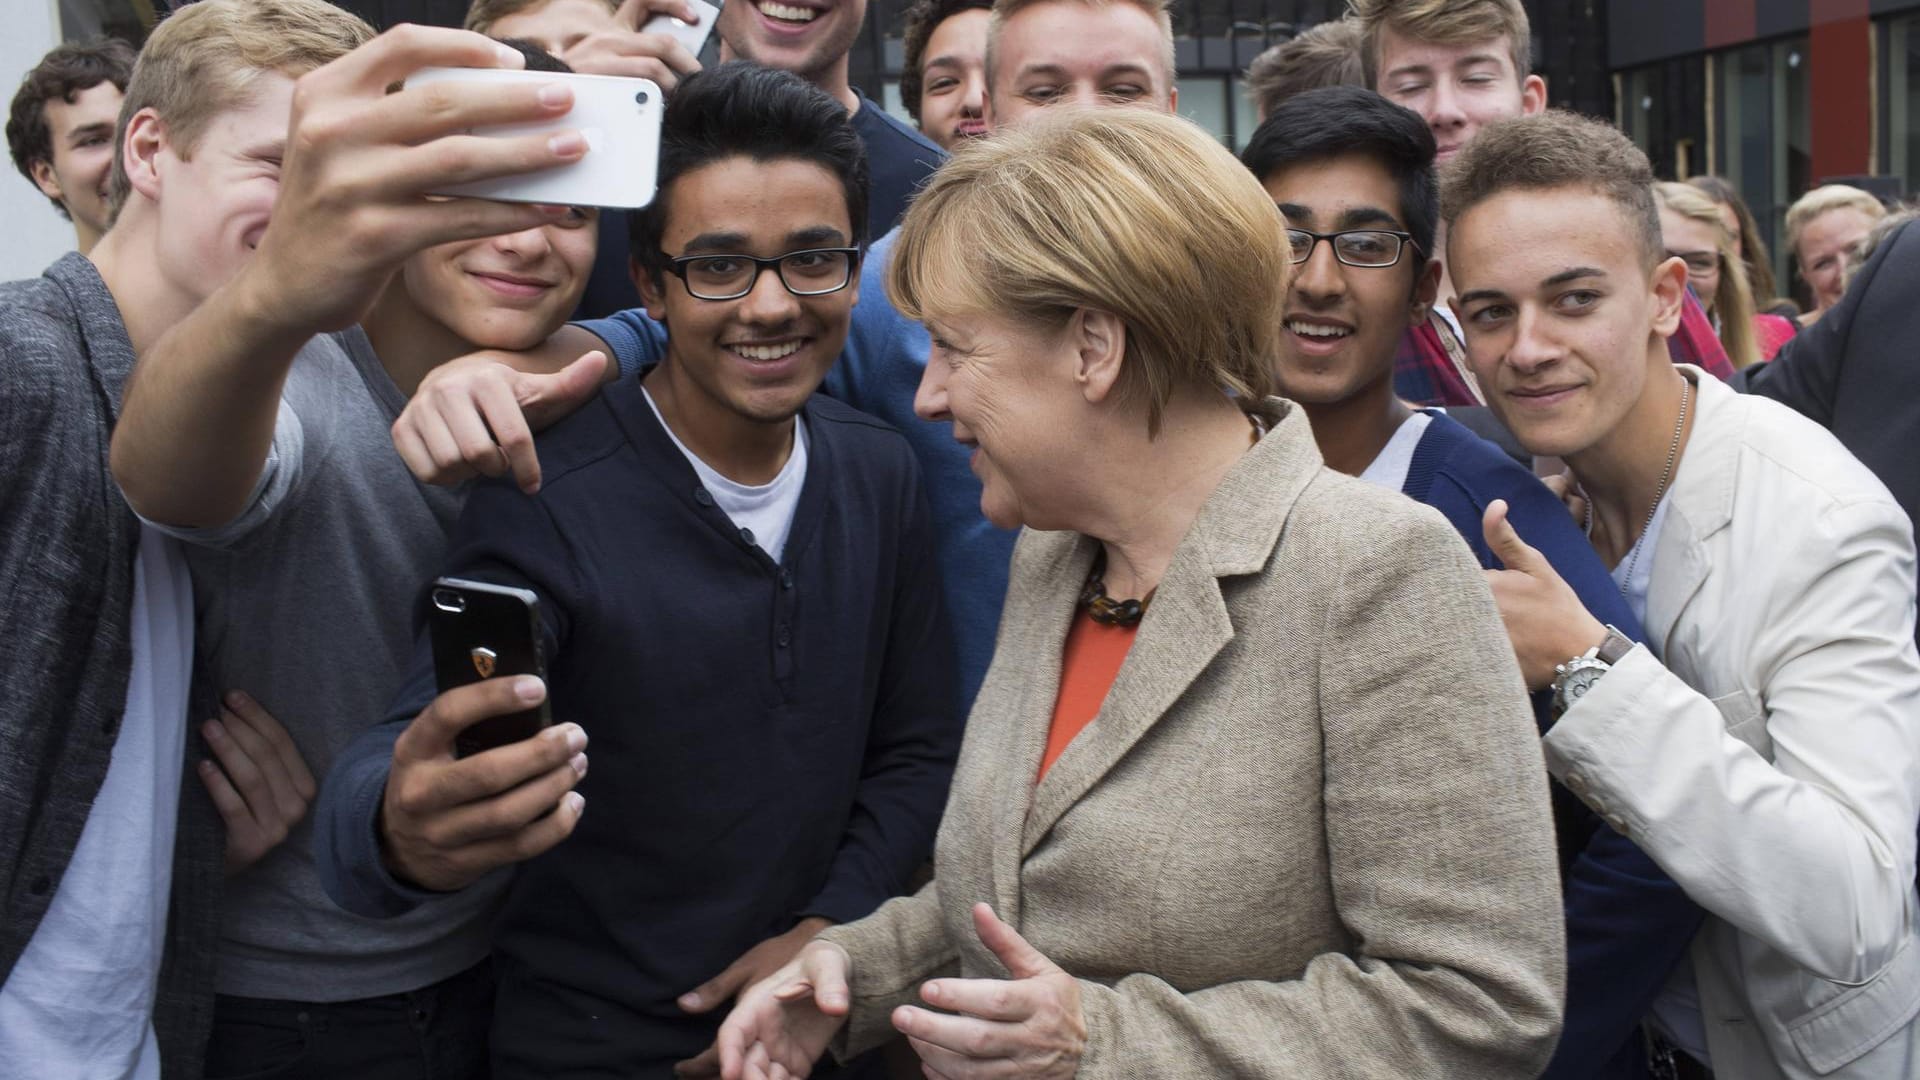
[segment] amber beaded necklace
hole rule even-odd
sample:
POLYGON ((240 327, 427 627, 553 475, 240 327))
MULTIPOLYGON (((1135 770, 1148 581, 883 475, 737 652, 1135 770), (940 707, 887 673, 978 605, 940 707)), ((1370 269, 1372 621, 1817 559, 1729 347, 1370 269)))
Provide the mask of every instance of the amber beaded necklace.
MULTIPOLYGON (((1152 599, 1155 590, 1150 590, 1143 598, 1116 600, 1107 594, 1104 581, 1106 554, 1103 546, 1097 553, 1078 600, 1078 605, 1086 609, 1090 618, 1103 625, 1130 627, 1139 623, 1152 599)), ((1248 411, 1247 417, 1252 428, 1250 444, 1256 444, 1266 430, 1265 421, 1257 414, 1248 411)))

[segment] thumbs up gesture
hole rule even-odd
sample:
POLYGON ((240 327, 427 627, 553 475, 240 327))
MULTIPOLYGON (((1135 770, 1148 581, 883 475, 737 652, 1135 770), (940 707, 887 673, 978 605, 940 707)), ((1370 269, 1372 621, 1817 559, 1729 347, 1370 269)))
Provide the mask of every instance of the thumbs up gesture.
POLYGON ((1025 941, 1017 931, 999 919, 988 905, 980 902, 971 911, 978 939, 1007 967, 1012 979, 938 979, 927 982, 920 992, 925 1001, 952 1016, 911 1006, 901 1006, 892 1016, 894 1027, 905 1035, 930 1075, 952 1080, 984 1080, 989 1077, 1020 1076, 1065 1080, 1075 1075, 1087 1038, 1077 981, 1025 941))
POLYGON ((1540 552, 1524 542, 1507 519, 1508 506, 1503 499, 1491 502, 1482 519, 1486 543, 1505 568, 1484 571, 1529 690, 1537 690, 1552 683, 1555 667, 1595 647, 1605 638, 1607 628, 1588 612, 1578 597, 1540 552))

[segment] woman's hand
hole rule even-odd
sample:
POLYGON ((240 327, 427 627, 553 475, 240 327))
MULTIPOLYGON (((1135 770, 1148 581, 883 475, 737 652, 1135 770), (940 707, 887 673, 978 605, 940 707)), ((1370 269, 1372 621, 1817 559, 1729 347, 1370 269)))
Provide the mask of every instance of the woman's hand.
POLYGON ((1073 1078, 1087 1041, 1078 982, 1026 942, 1013 928, 1002 921, 982 902, 972 912, 979 939, 1008 969, 1013 979, 940 979, 927 982, 920 993, 929 1004, 958 1015, 947 1015, 905 1005, 893 1012, 894 1027, 904 1034, 934 1080, 983 1080, 1005 1077, 1073 1078))
POLYGON ((810 941, 790 963, 744 992, 722 1026, 717 1040, 723 1080, 788 1080, 806 1077, 834 1034, 845 1023, 850 1004, 847 976, 851 960, 844 948, 828 942, 810 941))

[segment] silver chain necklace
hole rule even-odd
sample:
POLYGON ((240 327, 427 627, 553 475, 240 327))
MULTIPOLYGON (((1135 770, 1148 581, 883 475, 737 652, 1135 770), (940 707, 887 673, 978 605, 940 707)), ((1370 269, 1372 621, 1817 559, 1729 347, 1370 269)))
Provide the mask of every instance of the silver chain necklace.
MULTIPOLYGON (((1627 597, 1647 531, 1651 526, 1670 482, 1677 460, 1677 456, 1687 417, 1693 383, 1683 378, 1683 391, 1678 418, 1661 478, 1646 520, 1629 553, 1627 567, 1619 585, 1623 598, 1627 597)), ((1584 530, 1590 540, 1594 522, 1592 499, 1581 493, 1585 501, 1584 530)))

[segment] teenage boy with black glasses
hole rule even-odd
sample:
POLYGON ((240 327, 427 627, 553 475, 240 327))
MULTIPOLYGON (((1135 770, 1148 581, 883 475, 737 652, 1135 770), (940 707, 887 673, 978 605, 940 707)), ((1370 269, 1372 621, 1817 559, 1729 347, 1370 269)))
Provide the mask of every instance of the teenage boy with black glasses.
POLYGON ((640 284, 652 315, 673 328, 660 363, 619 381, 538 439, 544 483, 536 496, 500 480, 477 484, 457 528, 447 573, 530 588, 540 597, 550 681, 498 678, 438 696, 425 640, 388 722, 353 742, 327 779, 316 815, 328 890, 349 911, 388 917, 518 863, 494 947, 500 987, 492 1038, 494 1074, 504 1078, 592 1072, 664 1077, 678 1064, 707 1070, 721 1002, 783 963, 822 926, 859 917, 902 890, 929 853, 960 738, 952 661, 920 476, 904 438, 886 426, 814 392, 842 348, 858 289, 856 249, 864 238, 865 158, 844 107, 786 72, 732 63, 689 78, 667 104, 658 199, 633 220, 640 284), (454 761, 455 734, 486 716, 522 709, 550 693, 559 726, 540 737, 454 761), (574 755, 554 764, 545 751, 558 744, 574 755), (587 734, 597 763, 587 776, 587 734))
MULTIPOLYGON (((1439 410, 1409 409, 1394 392, 1395 347, 1409 326, 1426 317, 1441 274, 1431 254, 1439 215, 1434 137, 1419 116, 1367 89, 1341 87, 1309 91, 1279 105, 1250 141, 1243 158, 1287 217, 1296 261, 1288 297, 1279 372, 1283 391, 1305 409, 1328 467, 1392 488, 1443 512, 1487 569, 1502 566, 1483 538, 1483 516, 1496 500, 1591 609, 1637 638, 1639 625, 1563 505, 1525 468, 1439 410)), ((1556 784, 1569 950, 1567 1023, 1547 1077, 1620 1076, 1639 1049, 1638 1023, 1700 923, 1700 910, 1644 855, 1556 784)), ((1549 694, 1535 695, 1543 730, 1551 721, 1549 694)))

